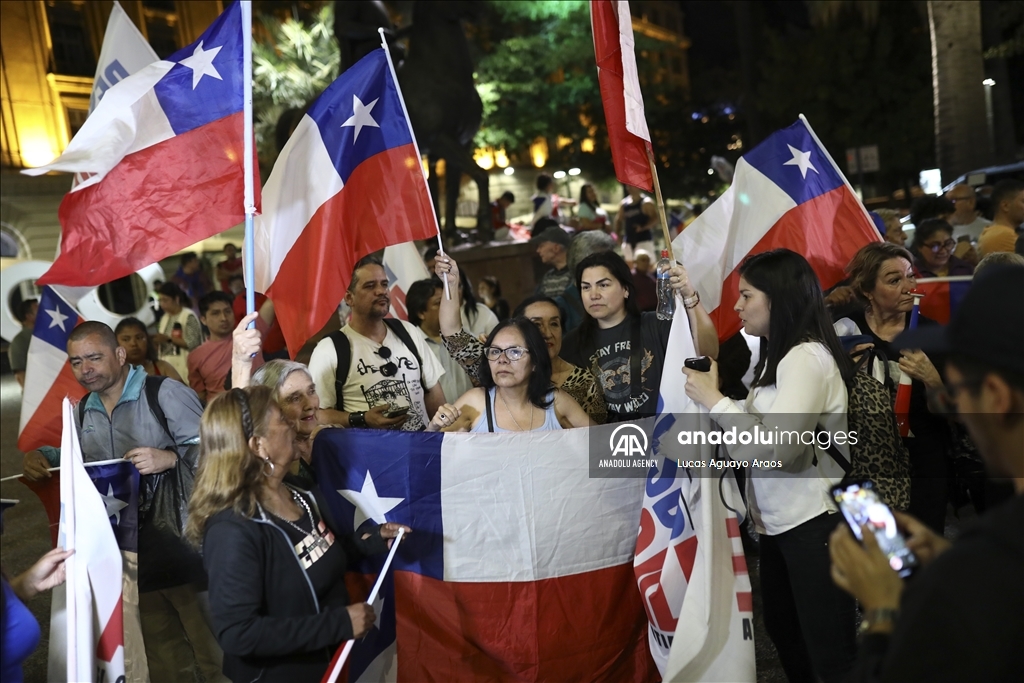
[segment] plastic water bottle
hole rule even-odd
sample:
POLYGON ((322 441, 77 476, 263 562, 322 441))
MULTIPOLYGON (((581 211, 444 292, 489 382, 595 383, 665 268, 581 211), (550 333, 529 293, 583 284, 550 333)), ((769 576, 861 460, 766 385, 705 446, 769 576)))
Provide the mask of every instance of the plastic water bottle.
POLYGON ((669 259, 667 250, 662 250, 661 255, 656 267, 657 275, 657 291, 658 299, 657 318, 660 320, 672 320, 675 312, 675 293, 670 284, 670 271, 672 264, 669 259))

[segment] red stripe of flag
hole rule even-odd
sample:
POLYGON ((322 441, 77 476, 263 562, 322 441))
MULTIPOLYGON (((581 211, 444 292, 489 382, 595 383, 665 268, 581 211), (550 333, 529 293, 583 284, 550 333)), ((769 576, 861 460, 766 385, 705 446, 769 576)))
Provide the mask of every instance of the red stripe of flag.
MULTIPOLYGON (((243 192, 243 112, 238 112, 128 155, 97 184, 66 195, 60 206, 59 217, 62 228, 61 252, 53 266, 37 283, 76 286, 98 285, 125 276, 197 242, 244 221, 243 192), (204 151, 200 160, 197 150, 204 151)), ((256 183, 256 202, 259 207, 259 187, 256 183)))
POLYGON ((626 125, 622 56, 616 3, 609 0, 591 0, 591 16, 600 87, 608 134, 616 176, 621 182, 653 192, 653 179, 647 153, 648 142, 628 131, 626 125))
POLYGON ((753 605, 752 592, 737 592, 736 595, 738 608, 740 612, 744 612, 753 613, 753 605))

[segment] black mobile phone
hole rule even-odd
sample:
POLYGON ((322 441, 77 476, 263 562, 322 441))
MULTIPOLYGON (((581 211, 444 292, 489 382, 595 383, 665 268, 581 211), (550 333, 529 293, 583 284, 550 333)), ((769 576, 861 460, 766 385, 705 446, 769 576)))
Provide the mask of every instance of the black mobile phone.
POLYGON ((834 498, 856 538, 862 541, 862 526, 866 525, 873 531, 879 546, 888 559, 891 567, 902 577, 908 577, 919 565, 918 559, 907 546, 905 536, 898 530, 895 518, 890 508, 881 499, 872 481, 864 479, 837 485, 831 488, 834 498))
POLYGON ((393 407, 388 409, 382 414, 387 418, 393 418, 407 414, 410 410, 410 406, 406 405, 407 406, 393 407))
POLYGON ((684 360, 684 367, 701 372, 709 372, 711 368, 711 359, 707 356, 702 356, 698 357, 690 358, 684 360))

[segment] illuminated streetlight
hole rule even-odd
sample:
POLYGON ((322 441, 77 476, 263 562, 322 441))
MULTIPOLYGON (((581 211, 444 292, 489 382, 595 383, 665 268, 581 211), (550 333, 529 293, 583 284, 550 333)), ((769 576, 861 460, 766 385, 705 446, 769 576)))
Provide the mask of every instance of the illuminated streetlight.
POLYGON ((510 176, 514 174, 515 171, 513 167, 509 166, 504 169, 504 173, 506 176, 510 176))
POLYGON ((991 78, 987 78, 982 81, 984 86, 992 87, 997 83, 991 78))
POLYGON ((708 175, 712 175, 714 174, 714 170, 713 168, 709 168, 708 171, 708 175))
POLYGON ((554 172, 553 177, 556 179, 561 179, 565 177, 566 176, 566 172, 561 170, 554 172))
POLYGON ((568 171, 568 175, 571 176, 577 176, 581 174, 581 169, 574 167, 575 168, 570 168, 568 171))

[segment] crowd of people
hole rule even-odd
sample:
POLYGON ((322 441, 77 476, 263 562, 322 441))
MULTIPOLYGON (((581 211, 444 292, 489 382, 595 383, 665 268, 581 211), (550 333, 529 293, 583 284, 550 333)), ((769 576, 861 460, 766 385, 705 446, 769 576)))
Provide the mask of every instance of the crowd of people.
MULTIPOLYGON (((66 347, 74 376, 88 393, 76 411, 85 461, 128 458, 142 476, 138 553, 124 550, 126 680, 312 680, 321 678, 338 643, 365 634, 376 618, 371 605, 351 602, 342 574, 357 558, 383 552, 405 526, 368 522, 353 533, 338 526, 320 496, 312 463, 312 443, 324 428, 462 432, 519 432, 568 429, 656 415, 661 380, 677 370, 665 367, 671 322, 656 317, 651 267, 656 216, 652 201, 631 187, 614 221, 625 237, 619 254, 601 226, 608 225, 591 186, 581 193, 577 235, 553 217, 562 204, 543 175, 538 182, 533 247, 548 270, 533 293, 511 309, 493 275, 474 285, 450 254, 429 250, 424 257, 434 276, 411 285, 406 297, 408 322, 389 317, 391 283, 381 262, 370 256, 355 265, 344 301, 351 313, 344 326, 316 342, 307 366, 267 349, 276 323, 272 301, 241 317, 232 283, 240 266, 233 245, 217 274, 218 291, 189 257, 159 290, 162 315, 154 331, 129 318, 112 330, 100 322, 81 323, 66 347), (189 512, 184 529, 159 516, 185 505, 189 512)), ((760 339, 743 399, 729 398, 719 377, 748 370, 718 366, 719 335, 683 265, 676 263, 668 273, 679 315, 688 315, 697 352, 712 359, 709 372, 679 367, 686 391, 722 427, 843 431, 865 376, 885 388, 886 414, 861 419, 893 420, 896 388, 905 376, 911 381, 910 434, 885 453, 910 496, 889 500, 923 567, 909 582, 896 575, 870 534, 857 544, 838 514, 830 492, 860 455, 852 445, 730 445, 730 458, 784 460, 787 476, 745 476, 745 500, 758 546, 765 626, 789 680, 1011 680, 1023 674, 1018 651, 1024 626, 1024 542, 1024 259, 1006 251, 1023 243, 1014 232, 1024 221, 1024 184, 1007 180, 992 192, 993 223, 983 224, 963 186, 916 206, 910 247, 896 215, 881 214, 877 222, 885 240, 863 246, 850 263, 844 285, 826 293, 802 255, 783 249, 748 256, 732 304, 747 335, 760 339), (980 524, 952 544, 943 538, 956 449, 968 449, 989 466, 980 524), (908 329, 918 277, 976 276, 948 329, 924 317, 908 329), (963 236, 971 247, 956 255, 963 236)), ((4 586, 4 636, 20 602, 59 582, 64 553, 54 552, 4 586)), ((24 477, 48 479, 61 454, 51 448, 25 454, 24 477)), ((34 302, 25 302, 18 316, 30 321, 34 302)))

